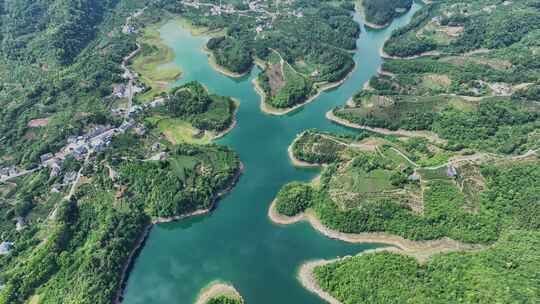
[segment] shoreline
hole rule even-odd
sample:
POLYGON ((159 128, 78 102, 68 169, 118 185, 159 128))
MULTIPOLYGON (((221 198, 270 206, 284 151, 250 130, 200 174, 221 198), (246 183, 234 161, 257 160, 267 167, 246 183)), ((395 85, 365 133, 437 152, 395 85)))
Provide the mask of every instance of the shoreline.
POLYGON ((300 267, 297 277, 303 287, 312 293, 316 294, 319 297, 328 303, 333 304, 343 304, 335 298, 330 294, 322 289, 314 275, 314 270, 315 268, 336 262, 340 260, 339 258, 335 259, 327 260, 322 259, 309 261, 303 263, 300 267))
POLYGON ((382 25, 377 24, 369 22, 365 19, 365 15, 363 20, 364 24, 364 26, 366 26, 372 29, 384 29, 388 27, 393 22, 389 22, 382 25))
POLYGON ((349 71, 345 77, 338 81, 324 84, 317 88, 318 84, 314 84, 317 90, 315 94, 307 99, 303 102, 295 105, 293 107, 280 109, 273 107, 266 102, 266 93, 262 89, 259 84, 257 78, 254 78, 252 82, 254 86, 256 91, 260 97, 260 107, 261 111, 267 114, 278 116, 285 115, 297 110, 302 107, 312 102, 320 96, 324 92, 331 89, 341 86, 352 74, 356 70, 357 66, 356 62, 354 62, 354 67, 349 71))
POLYGON ((421 263, 425 262, 432 256, 436 254, 458 251, 470 251, 484 249, 484 245, 462 243, 446 237, 435 240, 419 241, 414 241, 395 235, 382 232, 342 233, 324 226, 311 210, 309 210, 293 217, 289 217, 279 214, 275 209, 275 205, 273 202, 269 209, 268 214, 271 221, 277 224, 291 224, 303 221, 309 222, 312 227, 320 233, 331 239, 335 239, 351 243, 365 243, 382 244, 395 247, 400 253, 406 254, 417 259, 421 263))
POLYGON ((220 296, 224 296, 240 300, 241 303, 245 303, 243 298, 233 285, 218 281, 216 281, 211 283, 206 287, 202 289, 196 300, 195 304, 206 304, 212 299, 220 296))
POLYGON ((354 123, 338 117, 330 110, 325 114, 326 118, 335 123, 343 126, 355 129, 360 129, 369 131, 385 135, 391 135, 399 137, 423 137, 427 139, 441 144, 446 143, 438 135, 434 133, 432 134, 426 133, 430 131, 411 131, 399 129, 394 131, 389 129, 379 128, 366 126, 354 123))
POLYGON ((249 69, 242 73, 238 73, 231 71, 220 65, 216 62, 214 54, 205 46, 203 46, 202 51, 204 53, 208 56, 208 61, 211 67, 216 71, 226 76, 233 78, 240 78, 245 76, 250 72, 252 68, 249 69))
POLYGON ((423 57, 435 56, 439 56, 444 55, 444 54, 438 51, 429 51, 421 53, 417 55, 410 56, 404 57, 394 56, 387 54, 384 50, 384 46, 380 48, 379 53, 382 59, 408 60, 417 59, 423 57))
POLYGON ((389 26, 393 21, 393 20, 382 25, 377 24, 367 21, 364 5, 362 0, 360 0, 356 3, 359 4, 354 8, 358 11, 357 12, 361 14, 362 22, 363 20, 364 25, 372 29, 383 29, 389 26))
POLYGON ((230 184, 222 190, 217 192, 212 199, 212 202, 209 208, 196 210, 190 213, 168 217, 159 217, 151 220, 149 224, 143 229, 142 233, 136 241, 133 248, 128 256, 128 260, 124 263, 121 274, 118 289, 115 297, 113 303, 118 304, 122 303, 128 277, 136 258, 142 249, 152 230, 155 225, 177 221, 184 219, 208 214, 216 208, 219 199, 231 191, 234 187, 243 173, 245 168, 242 162, 240 160, 237 172, 232 176, 230 184))
POLYGON ((278 213, 276 209, 277 199, 274 199, 268 209, 268 213, 267 214, 272 223, 278 224, 281 225, 288 225, 297 223, 306 220, 304 215, 305 214, 301 213, 293 217, 286 216, 279 213, 278 213))
MULTIPOLYGON (((343 304, 335 298, 330 294, 322 289, 314 275, 315 268, 344 260, 354 256, 346 256, 337 258, 326 260, 324 259, 312 260, 304 262, 300 267, 297 277, 300 282, 304 288, 311 292, 315 294, 327 302, 331 304, 343 304)), ((367 250, 363 251, 356 255, 357 256, 367 254, 371 254, 379 252, 394 252, 398 253, 399 249, 389 247, 385 248, 380 248, 367 250)))
POLYGON ((322 167, 323 165, 321 164, 311 163, 298 159, 294 156, 293 150, 293 146, 296 142, 304 133, 305 132, 303 132, 298 135, 288 147, 287 152, 288 150, 288 155, 291 162, 295 167, 310 168, 322 167))
POLYGON ((232 97, 228 97, 232 99, 235 105, 235 109, 233 113, 231 124, 225 129, 217 133, 210 136, 210 140, 212 141, 217 140, 225 136, 234 129, 237 125, 237 113, 239 109, 240 103, 241 102, 232 97))

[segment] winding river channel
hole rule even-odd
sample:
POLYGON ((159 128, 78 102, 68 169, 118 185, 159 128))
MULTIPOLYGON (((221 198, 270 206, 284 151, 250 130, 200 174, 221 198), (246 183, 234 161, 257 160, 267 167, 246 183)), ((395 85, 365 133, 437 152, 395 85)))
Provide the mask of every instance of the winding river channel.
POLYGON ((372 76, 376 73, 382 62, 379 51, 393 30, 406 24, 421 4, 415 4, 410 12, 394 21, 390 27, 382 30, 365 29, 359 13, 354 17, 362 26, 362 33, 357 42, 358 48, 354 56, 357 66, 353 73, 340 87, 323 93, 313 102, 293 113, 283 116, 271 116, 260 111, 260 96, 254 90, 251 80, 261 71, 255 68, 242 79, 232 79, 217 72, 209 65, 207 55, 200 50, 209 38, 193 36, 173 22, 166 23, 160 30, 162 39, 174 50, 176 57, 173 63, 182 69, 183 77, 176 85, 195 80, 202 82, 212 93, 234 97, 242 102, 237 114, 238 125, 217 143, 229 146, 237 152, 245 166, 245 172, 232 192, 219 202, 217 209, 210 214, 177 222, 157 225, 151 232, 144 247, 134 264, 128 280, 123 303, 130 304, 148 303, 167 304, 186 304, 193 303, 201 289, 214 280, 220 280, 232 283, 249 304, 298 304, 323 303, 322 299, 303 288, 297 278, 299 266, 307 260, 351 255, 379 246, 375 244, 352 244, 330 239, 320 234, 306 222, 285 226, 273 224, 267 217, 268 207, 281 186, 293 180, 308 181, 320 172, 316 169, 301 169, 293 167, 287 155, 287 148, 298 133, 311 128, 339 132, 355 132, 332 123, 325 118, 325 113, 334 107, 343 104, 372 76))

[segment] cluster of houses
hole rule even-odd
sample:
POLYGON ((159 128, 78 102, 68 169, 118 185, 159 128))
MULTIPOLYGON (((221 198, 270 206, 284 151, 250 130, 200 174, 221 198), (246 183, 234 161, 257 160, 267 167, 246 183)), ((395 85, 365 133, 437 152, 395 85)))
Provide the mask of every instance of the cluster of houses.
POLYGON ((133 26, 129 24, 125 24, 122 28, 122 33, 127 34, 133 34, 137 32, 135 28, 134 26, 133 28, 133 26))
POLYGON ((111 142, 113 134, 118 130, 108 126, 99 125, 94 127, 84 135, 80 136, 70 136, 67 140, 68 144, 59 152, 55 154, 51 153, 46 153, 40 156, 41 166, 48 167, 51 169, 51 178, 60 175, 62 162, 68 155, 72 155, 76 160, 81 160, 86 156, 90 149, 91 149, 97 152, 103 151, 111 142))
POLYGON ((2 179, 9 178, 9 177, 17 175, 20 172, 19 169, 14 166, 6 166, 8 167, 4 167, 0 168, 0 179, 2 179))
POLYGON ((3 255, 8 254, 14 244, 13 242, 6 241, 2 241, 4 242, 0 243, 0 255, 3 255))
POLYGON ((111 113, 116 116, 123 116, 127 114, 128 118, 132 118, 138 114, 146 110, 158 107, 163 105, 167 102, 168 98, 161 97, 154 99, 152 102, 146 103, 142 105, 138 105, 132 106, 128 111, 124 108, 119 108, 113 109, 112 108, 111 113))
MULTIPOLYGON (((49 167, 51 170, 51 177, 55 177, 61 175, 62 166, 62 162, 68 155, 72 155, 75 159, 80 160, 84 159, 89 151, 101 152, 108 146, 111 144, 113 135, 120 133, 124 133, 133 127, 135 133, 141 136, 145 134, 146 130, 144 126, 136 123, 133 119, 127 119, 117 128, 113 128, 107 124, 107 126, 99 125, 93 128, 83 136, 72 136, 68 138, 68 145, 55 155, 51 153, 47 153, 40 156, 41 164, 44 167, 49 167)), ((70 182, 69 179, 63 183, 65 184, 70 182)), ((67 173, 64 177, 68 175, 67 173)))
POLYGON ((137 11, 126 19, 126 21, 122 28, 122 33, 127 34, 133 34, 137 33, 137 32, 136 28, 132 25, 131 24, 131 19, 139 17, 143 13, 146 8, 144 8, 142 9, 137 11))
POLYGON ((232 4, 226 4, 228 5, 212 6, 210 9, 210 14, 214 16, 219 15, 223 14, 221 13, 231 14, 235 13, 235 10, 232 4))
MULTIPOLYGON (((127 85, 123 84, 114 84, 113 87, 113 91, 112 95, 118 98, 128 98, 130 97, 130 93, 127 85)), ((133 94, 139 93, 144 91, 144 86, 134 85, 132 86, 133 94)), ((133 73, 129 72, 127 74, 125 71, 123 77, 128 78, 129 78, 133 76, 135 78, 137 75, 133 73)))
MULTIPOLYGON (((446 175, 451 178, 456 178, 459 174, 457 168, 453 165, 451 164, 447 166, 446 175)), ((409 181, 413 181, 416 182, 421 180, 421 175, 415 170, 408 178, 409 181)))

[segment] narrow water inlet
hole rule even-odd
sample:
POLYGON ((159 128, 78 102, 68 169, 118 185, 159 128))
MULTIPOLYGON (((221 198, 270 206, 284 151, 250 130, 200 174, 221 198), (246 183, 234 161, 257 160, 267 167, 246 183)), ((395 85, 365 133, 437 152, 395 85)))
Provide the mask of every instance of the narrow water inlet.
MULTIPOLYGON (((229 146, 238 153, 245 166, 245 172, 232 192, 219 202, 217 210, 211 214, 174 223, 160 224, 153 229, 143 249, 134 264, 128 280, 123 303, 131 304, 146 303, 193 303, 200 290, 213 280, 222 280, 232 283, 248 303, 265 304, 297 304, 324 303, 321 299, 304 289, 296 278, 299 266, 307 260, 351 255, 379 246, 375 244, 351 244, 326 238, 305 223, 288 226, 281 226, 271 223, 267 217, 267 209, 281 186, 293 180, 308 181, 320 172, 316 169, 295 169, 288 158, 287 148, 298 133, 311 128, 339 132, 356 132, 331 123, 325 117, 325 113, 334 107, 345 103, 371 76, 375 75, 382 62, 379 51, 393 30, 406 24, 421 5, 416 3, 407 14, 398 19, 388 28, 381 30, 366 30, 363 26, 354 57, 356 69, 340 87, 321 94, 317 99, 300 110, 285 116, 271 116, 260 112, 260 98, 255 91, 251 82, 260 71, 256 68, 241 79, 231 79, 213 70, 202 50, 208 37, 195 37, 172 21, 162 26, 160 33, 163 40, 176 53, 175 63, 183 72, 183 77, 175 85, 197 80, 207 87, 211 93, 234 97, 241 102, 237 115, 238 126, 217 143, 229 146)), ((361 16, 357 14, 354 19, 363 24, 361 16)))

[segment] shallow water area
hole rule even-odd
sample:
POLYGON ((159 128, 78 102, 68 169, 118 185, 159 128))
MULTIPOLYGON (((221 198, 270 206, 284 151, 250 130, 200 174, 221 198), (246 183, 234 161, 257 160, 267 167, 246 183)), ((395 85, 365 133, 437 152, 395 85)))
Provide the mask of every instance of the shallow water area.
MULTIPOLYGON (((152 231, 143 249, 134 264, 128 280, 123 303, 131 304, 148 303, 193 303, 201 289, 214 280, 228 281, 241 293, 247 303, 263 304, 290 303, 323 303, 322 299, 304 289, 296 278, 299 266, 307 260, 351 255, 379 246, 375 244, 352 244, 330 239, 320 234, 305 222, 287 226, 282 226, 271 223, 267 216, 268 207, 281 186, 290 181, 309 181, 319 173, 319 169, 299 169, 292 166, 287 154, 287 148, 298 133, 311 128, 340 132, 357 132, 334 124, 325 118, 325 113, 334 107, 345 103, 372 76, 376 73, 382 62, 379 51, 393 30, 406 24, 420 5, 416 3, 410 12, 398 19, 388 28, 381 30, 366 29, 362 24, 362 32, 357 42, 358 48, 354 56, 357 66, 355 70, 341 86, 321 94, 316 100, 291 114, 283 116, 271 116, 260 111, 260 98, 253 88, 252 81, 260 71, 256 67, 247 75, 239 79, 232 79, 212 69, 202 49, 208 37, 195 37, 172 21, 163 25, 160 29, 161 38, 173 49, 176 56, 174 63, 183 71, 182 78, 175 85, 197 80, 207 87, 211 93, 234 97, 241 102, 237 115, 238 124, 233 130, 217 143, 229 146, 238 153, 245 167, 245 171, 235 188, 220 202, 216 210, 210 214, 177 222, 157 225, 152 231)), ((360 16, 356 14, 355 19, 362 23, 360 16)))

